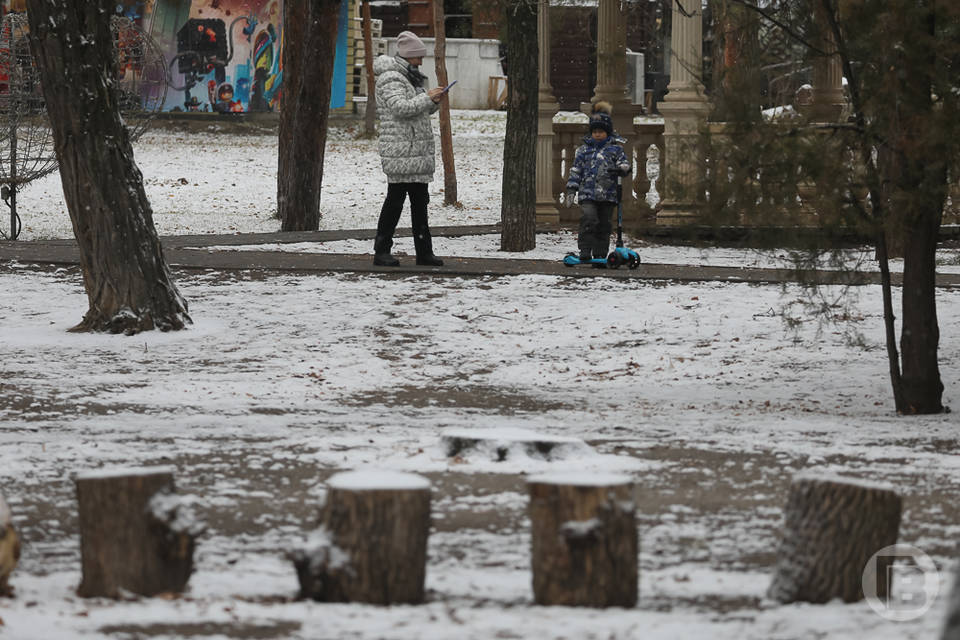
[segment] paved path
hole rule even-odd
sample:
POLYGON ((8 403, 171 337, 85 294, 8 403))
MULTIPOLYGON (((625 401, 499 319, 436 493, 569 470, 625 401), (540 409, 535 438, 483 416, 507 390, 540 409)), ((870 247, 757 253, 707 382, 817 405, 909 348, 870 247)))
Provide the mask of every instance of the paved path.
MULTIPOLYGON (((773 269, 643 263, 637 270, 567 267, 559 260, 539 260, 503 257, 487 258, 462 258, 443 256, 444 267, 417 267, 412 256, 401 259, 400 267, 374 267, 371 254, 294 253, 279 251, 223 251, 205 249, 214 246, 300 243, 353 239, 373 239, 373 229, 361 230, 215 235, 169 236, 162 238, 165 255, 170 266, 188 269, 292 271, 303 272, 350 272, 407 275, 428 273, 434 276, 496 276, 538 274, 572 277, 592 277, 684 281, 721 281, 763 283, 797 282, 797 272, 789 269, 773 269)), ((23 263, 73 265, 79 263, 79 254, 74 240, 0 242, 0 264, 13 261, 23 263)), ((815 271, 803 274, 808 282, 826 284, 879 284, 880 273, 844 273, 832 271, 815 271)), ((472 226, 468 227, 436 227, 434 236, 455 236, 499 233, 496 226, 472 226)), ((937 287, 960 287, 960 274, 937 274, 937 287)), ((900 274, 893 274, 894 285, 901 282, 900 274)), ((397 236, 410 235, 408 230, 399 232, 397 236)))

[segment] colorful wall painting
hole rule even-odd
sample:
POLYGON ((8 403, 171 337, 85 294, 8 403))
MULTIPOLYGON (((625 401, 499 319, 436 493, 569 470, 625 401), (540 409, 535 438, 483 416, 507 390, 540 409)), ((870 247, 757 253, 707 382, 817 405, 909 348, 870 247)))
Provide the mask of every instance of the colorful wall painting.
MULTIPOLYGON (((280 104, 283 82, 282 49, 283 0, 116 0, 116 14, 126 16, 154 39, 166 60, 169 84, 162 110, 188 112, 246 113, 277 111, 280 104)), ((343 0, 340 11, 330 108, 345 108, 352 87, 352 53, 354 26, 350 19, 357 0, 343 0)), ((0 16, 7 11, 25 11, 25 0, 0 0, 0 16)))
POLYGON ((275 111, 279 105, 282 83, 282 0, 152 0, 143 17, 144 28, 159 44, 167 61, 170 80, 164 110, 172 111, 234 113, 275 111))

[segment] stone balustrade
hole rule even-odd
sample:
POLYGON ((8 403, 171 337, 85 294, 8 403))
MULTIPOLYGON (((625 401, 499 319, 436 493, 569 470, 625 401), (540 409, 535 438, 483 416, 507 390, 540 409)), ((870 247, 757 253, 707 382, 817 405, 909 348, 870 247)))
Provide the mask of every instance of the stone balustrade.
MULTIPOLYGON (((630 221, 638 221, 644 217, 653 215, 653 208, 648 203, 663 192, 659 169, 664 147, 663 133, 664 125, 659 123, 634 123, 633 135, 629 136, 625 150, 630 156, 634 170, 632 178, 632 189, 624 189, 624 219, 630 221)), ((574 222, 579 219, 579 207, 566 208, 562 201, 569 172, 577 148, 582 144, 585 133, 585 123, 573 122, 554 122, 553 126, 552 149, 552 181, 551 191, 554 201, 560 212, 560 223, 574 222)))

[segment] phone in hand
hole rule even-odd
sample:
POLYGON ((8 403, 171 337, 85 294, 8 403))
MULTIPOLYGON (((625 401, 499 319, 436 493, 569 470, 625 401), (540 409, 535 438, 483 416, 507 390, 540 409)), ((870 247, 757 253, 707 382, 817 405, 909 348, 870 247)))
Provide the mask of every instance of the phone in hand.
POLYGON ((457 80, 454 80, 451 82, 442 89, 442 93, 447 93, 452 86, 457 83, 457 80))

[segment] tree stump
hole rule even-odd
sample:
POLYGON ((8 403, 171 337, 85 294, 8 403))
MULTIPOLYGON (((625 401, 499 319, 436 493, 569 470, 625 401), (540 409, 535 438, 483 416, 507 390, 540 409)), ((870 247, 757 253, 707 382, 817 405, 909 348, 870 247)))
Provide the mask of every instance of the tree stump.
POLYGON ((447 457, 465 456, 473 452, 484 458, 497 462, 524 457, 550 461, 560 460, 568 456, 578 456, 593 455, 593 451, 583 440, 571 437, 547 435, 524 429, 512 428, 486 429, 469 429, 456 428, 448 429, 441 433, 441 443, 447 457))
POLYGON ((638 539, 632 481, 628 476, 599 474, 579 476, 559 473, 532 477, 527 481, 530 497, 529 511, 532 529, 532 561, 534 597, 537 604, 552 605, 607 607, 612 606, 633 607, 638 599, 638 539))
MULTIPOLYGON (((838 477, 828 478, 800 475, 793 479, 785 509, 785 524, 773 580, 768 591, 769 597, 782 603, 803 602, 824 603, 837 597, 848 603, 864 599, 862 579, 866 564, 875 553, 888 546, 896 543, 902 508, 902 499, 892 488, 838 477)), ((878 558, 876 596, 882 599, 889 593, 888 574, 883 563, 891 564, 894 558, 878 558)))
POLYGON ((75 479, 78 501, 82 564, 82 580, 77 592, 80 597, 121 597, 126 592, 147 596, 168 592, 183 592, 193 568, 193 555, 196 537, 203 529, 180 498, 174 494, 173 469, 164 467, 155 468, 100 470, 79 474, 75 479))
POLYGON ((18 563, 20 552, 20 542, 12 520, 12 513, 4 498, 3 494, 0 494, 0 597, 12 595, 13 591, 8 579, 18 563))
POLYGON ((957 566, 953 587, 947 603, 947 616, 941 638, 941 640, 960 640, 960 566, 957 566))
POLYGON ((319 519, 320 528, 309 539, 305 548, 295 551, 291 555, 300 582, 301 596, 327 602, 360 602, 376 604, 419 603, 424 599, 427 542, 430 524, 430 482, 425 478, 413 474, 372 471, 337 473, 327 481, 327 498, 319 519))

